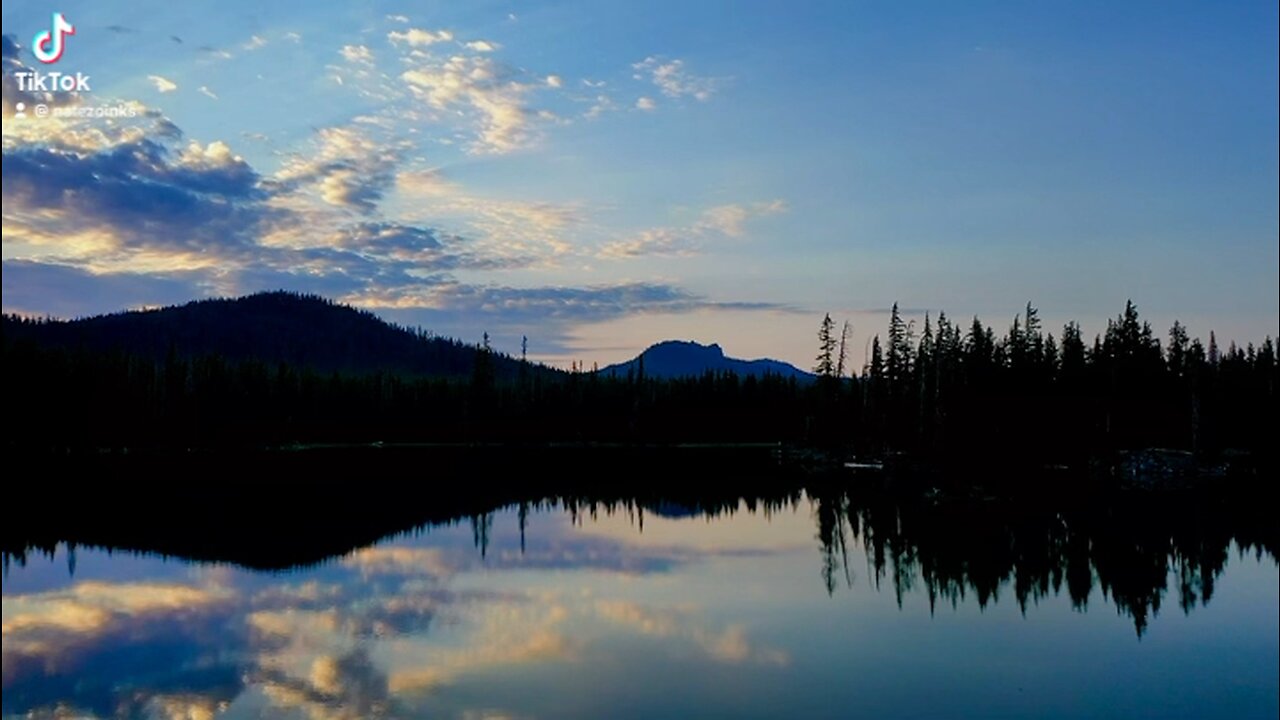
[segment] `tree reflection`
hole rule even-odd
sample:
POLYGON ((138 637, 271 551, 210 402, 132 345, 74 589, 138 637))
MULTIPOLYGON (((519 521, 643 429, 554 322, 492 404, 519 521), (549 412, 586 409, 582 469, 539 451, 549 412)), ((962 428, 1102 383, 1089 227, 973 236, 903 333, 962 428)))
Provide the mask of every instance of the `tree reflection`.
POLYGON ((443 493, 427 504, 388 502, 389 494, 283 496, 237 495, 234 486, 213 497, 196 489, 169 491, 175 507, 203 507, 207 513, 169 518, 117 503, 109 516, 99 510, 110 502, 87 491, 82 502, 52 510, 36 504, 4 529, 3 565, 23 564, 32 552, 52 556, 60 543, 68 543, 67 570, 75 573, 76 545, 130 550, 274 569, 310 565, 366 547, 390 535, 419 532, 437 525, 469 522, 477 552, 483 561, 490 555, 495 513, 509 508, 517 519, 522 557, 531 514, 549 511, 566 512, 575 526, 604 514, 625 516, 643 534, 646 516, 722 518, 742 512, 766 516, 810 502, 820 551, 819 574, 827 593, 855 585, 858 548, 867 560, 867 582, 879 591, 892 592, 900 605, 909 593, 924 593, 934 611, 940 603, 976 602, 981 608, 1011 596, 1024 613, 1042 599, 1065 593, 1076 611, 1086 611, 1097 593, 1133 622, 1139 637, 1160 610, 1172 583, 1178 605, 1185 613, 1211 601, 1233 542, 1243 550, 1276 558, 1276 529, 1258 495, 1129 493, 1097 490, 1020 497, 983 495, 972 482, 923 491, 890 484, 855 485, 845 476, 814 475, 799 478, 778 471, 761 480, 734 475, 736 488, 687 487, 677 479, 622 484, 610 490, 597 482, 571 482, 574 493, 544 494, 504 487, 489 491, 443 493))
POLYGON ((888 581, 899 602, 920 584, 934 610, 940 601, 956 606, 971 597, 983 608, 1009 592, 1025 614, 1029 605, 1065 590, 1075 610, 1086 611, 1095 588, 1123 615, 1131 618, 1139 637, 1160 610, 1172 573, 1179 606, 1185 613, 1212 600, 1215 582, 1226 566, 1230 544, 1275 558, 1273 531, 1257 516, 1194 498, 1116 495, 1083 499, 1061 505, 1039 505, 990 498, 943 500, 925 497, 898 497, 828 488, 811 492, 821 548, 821 574, 830 593, 840 568, 847 565, 845 532, 865 547, 869 573, 876 588, 888 581))

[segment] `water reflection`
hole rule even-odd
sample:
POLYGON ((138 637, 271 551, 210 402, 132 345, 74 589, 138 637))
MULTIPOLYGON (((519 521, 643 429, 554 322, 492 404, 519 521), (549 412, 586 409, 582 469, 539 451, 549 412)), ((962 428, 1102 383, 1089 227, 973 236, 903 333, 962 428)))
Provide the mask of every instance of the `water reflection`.
MULTIPOLYGON (((920 691, 945 689, 942 671, 920 657, 947 657, 973 663, 957 633, 972 632, 995 652, 1038 642, 1040 655, 1084 641, 1099 653, 1165 663, 1131 635, 1155 632, 1173 679, 1185 657, 1167 643, 1197 635, 1197 626, 1171 626, 1166 635, 1150 628, 1171 588, 1185 614, 1204 612, 1246 670, 1228 663, 1234 685, 1213 685, 1186 707, 1247 717, 1276 708, 1276 569, 1274 547, 1195 508, 1167 507, 1117 523, 1118 506, 1029 511, 990 501, 970 503, 907 502, 834 490, 733 501, 685 502, 566 498, 521 504, 411 531, 312 566, 268 574, 225 564, 192 563, 62 544, 43 552, 6 554, 3 613, 3 712, 6 716, 162 718, 265 717, 351 718, 441 716, 445 717, 848 716, 854 706, 885 716, 931 716, 920 691), (1015 634, 988 624, 1002 606, 1024 616, 1015 634), (1230 578, 1240 578, 1220 615, 1202 608, 1230 578), (1096 605, 1113 605, 1131 630, 1117 634, 1114 613, 1084 615, 1096 605), (965 613, 970 606, 983 610, 984 621, 965 613)), ((952 696, 1005 697, 1009 716, 1104 715, 1115 702, 1100 679, 1098 711, 1051 701, 1060 680, 1023 678, 1023 684, 1045 683, 1037 700, 1006 697, 1011 670, 996 663, 970 672, 973 687, 952 696)), ((1128 676, 1114 693, 1148 692, 1128 676)))
POLYGON ((1147 496, 1094 499, 1065 508, 1033 506, 995 498, 963 502, 937 502, 927 498, 891 499, 876 495, 859 496, 840 491, 821 493, 814 498, 818 535, 822 548, 822 578, 829 594, 841 583, 851 585, 849 541, 865 546, 869 572, 876 587, 888 582, 899 604, 905 594, 918 588, 927 594, 931 608, 941 601, 955 606, 971 594, 980 608, 998 600, 1002 593, 1010 593, 1024 614, 1029 605, 1065 589, 1075 610, 1086 610, 1096 586, 1121 614, 1132 618, 1136 632, 1141 636, 1167 594, 1172 567, 1179 606, 1185 613, 1212 599, 1216 580, 1224 571, 1233 539, 1240 551, 1275 560, 1274 532, 1269 521, 1258 522, 1182 500, 1147 496))

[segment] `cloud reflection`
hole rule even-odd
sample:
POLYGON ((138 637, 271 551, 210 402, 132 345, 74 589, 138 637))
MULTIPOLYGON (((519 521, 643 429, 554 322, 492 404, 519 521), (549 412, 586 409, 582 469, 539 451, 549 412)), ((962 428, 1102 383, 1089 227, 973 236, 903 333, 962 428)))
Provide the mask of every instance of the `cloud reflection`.
MULTIPOLYGON (((118 583, 97 577, 52 590, 18 593, 6 582, 3 631, 3 713, 49 718, 66 714, 203 720, 221 715, 333 719, 417 716, 451 696, 445 689, 467 687, 494 673, 562 664, 587 666, 606 657, 609 644, 658 638, 673 648, 673 656, 729 664, 786 665, 787 654, 755 644, 742 624, 706 621, 693 606, 669 607, 605 598, 588 587, 607 577, 638 578, 663 575, 693 564, 768 552, 768 548, 701 548, 670 543, 649 545, 583 532, 569 516, 557 513, 536 518, 537 531, 522 556, 509 537, 484 558, 475 549, 470 528, 454 527, 357 551, 335 563, 283 576, 264 576, 230 567, 194 568, 164 564, 177 577, 118 583)), ((489 706, 445 708, 445 715, 514 718, 508 709, 489 706)), ((80 549, 81 563, 94 552, 80 549)))

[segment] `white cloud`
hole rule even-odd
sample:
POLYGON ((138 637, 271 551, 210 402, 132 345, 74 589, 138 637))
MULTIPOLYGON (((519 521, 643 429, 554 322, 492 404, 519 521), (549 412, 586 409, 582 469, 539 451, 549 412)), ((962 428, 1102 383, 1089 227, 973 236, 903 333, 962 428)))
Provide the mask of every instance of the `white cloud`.
POLYGON ((549 87, 556 88, 562 87, 563 82, 561 76, 552 74, 545 77, 545 82, 549 87))
POLYGON ((218 96, 206 86, 200 86, 198 90, 200 93, 214 100, 219 100, 218 96))
POLYGON ((526 262, 564 255, 572 251, 574 246, 565 239, 565 234, 586 222, 581 208, 572 204, 502 199, 471 194, 446 178, 437 170, 403 171, 396 178, 396 188, 405 197, 413 200, 413 205, 435 217, 456 218, 468 227, 468 235, 476 237, 476 247, 484 249, 490 256, 526 262))
POLYGON ((155 75, 149 75, 148 78, 155 86, 156 90, 161 93, 167 93, 176 90, 178 87, 175 82, 161 76, 155 75))
POLYGON ((617 111, 618 107, 610 97, 606 95, 597 95, 591 107, 584 113, 584 117, 590 120, 594 120, 607 112, 617 111))
POLYGON ((744 225, 749 220, 761 217, 783 213, 788 210, 787 203, 779 198, 769 201, 759 202, 748 205, 732 204, 718 206, 707 209, 695 227, 715 231, 727 236, 736 238, 744 235, 744 225))
POLYGON ((697 254, 707 240, 718 237, 739 238, 745 236, 747 223, 758 218, 786 212, 788 208, 784 200, 777 199, 749 204, 729 204, 712 207, 703 211, 695 222, 684 227, 661 227, 644 230, 628 238, 606 244, 600 253, 605 257, 618 258, 656 255, 681 256, 697 254))
POLYGON ((432 31, 419 28, 412 28, 405 31, 393 31, 388 34, 388 39, 394 44, 403 43, 413 47, 428 46, 440 42, 452 41, 454 37, 453 32, 446 30, 432 31))
POLYGON ((478 40, 465 43, 464 46, 473 51, 486 53, 495 51, 501 48, 501 45, 495 42, 483 40, 478 40))
POLYGON ((602 256, 612 258, 621 258, 657 255, 668 256, 683 256, 695 254, 695 233, 671 228, 655 228, 642 231, 630 238, 610 243, 603 248, 602 256))
POLYGON ((644 79, 646 73, 650 81, 669 97, 677 98, 685 96, 691 96, 700 101, 707 101, 717 88, 717 81, 711 78, 695 76, 685 70, 683 60, 677 59, 666 61, 657 57, 651 56, 631 66, 637 71, 636 79, 644 79))
POLYGON ((709 629, 700 624, 690 611, 683 608, 654 608, 623 600, 602 600, 596 602, 596 611, 602 618, 633 629, 640 634, 658 637, 680 637, 695 644, 712 659, 727 664, 753 663, 784 666, 790 664, 790 655, 783 650, 755 645, 749 640, 744 626, 733 624, 718 632, 709 629))
POLYGON ((402 24, 407 24, 411 21, 407 16, 403 15, 393 14, 389 14, 384 17, 389 21, 394 22, 402 24))
POLYGON ((643 111, 653 111, 656 107, 656 103, 652 98, 646 97, 640 97, 635 104, 636 108, 643 111))
POLYGON ((243 50, 252 51, 264 47, 267 43, 266 39, 257 35, 252 35, 249 41, 248 41, 241 46, 243 50))
POLYGON ((210 170, 239 167, 244 164, 243 158, 234 154, 229 146, 221 141, 214 141, 203 147, 199 142, 191 141, 179 156, 176 164, 183 167, 201 170, 210 170))
POLYGON ((345 45, 339 51, 343 58, 347 61, 351 63, 371 65, 374 61, 374 57, 371 50, 367 46, 359 45, 345 45))
POLYGON ((318 198, 324 206, 367 214, 374 212, 384 193, 394 182, 397 165, 409 146, 406 141, 386 137, 386 129, 376 123, 362 122, 363 118, 356 118, 351 125, 319 129, 309 150, 288 159, 274 176, 278 201, 288 200, 315 210, 314 200, 318 198))
POLYGON ((281 37, 286 41, 294 43, 300 43, 302 39, 302 35, 296 32, 287 32, 281 37))
POLYGON ((454 56, 443 62, 430 59, 400 75, 415 95, 423 100, 435 111, 462 111, 471 115, 477 124, 477 138, 470 149, 478 153, 505 153, 528 145, 531 141, 529 124, 530 112, 524 101, 530 87, 511 78, 508 70, 485 57, 454 56))

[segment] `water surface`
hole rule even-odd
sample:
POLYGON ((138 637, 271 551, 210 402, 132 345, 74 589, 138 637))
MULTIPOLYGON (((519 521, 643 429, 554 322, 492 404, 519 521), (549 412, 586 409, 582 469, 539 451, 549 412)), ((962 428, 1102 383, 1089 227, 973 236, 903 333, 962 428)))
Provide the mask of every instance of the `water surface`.
POLYGON ((60 544, 52 553, 9 557, 3 585, 3 713, 7 716, 169 718, 554 718, 745 717, 1276 718, 1278 710, 1277 565, 1272 553, 1235 539, 1196 534, 1194 543, 1164 534, 1115 537, 1106 530, 1072 528, 1068 518, 995 533, 988 522, 966 529, 850 505, 848 499, 796 494, 787 500, 718 509, 714 515, 672 504, 515 508, 394 536, 309 567, 274 572, 60 544))

